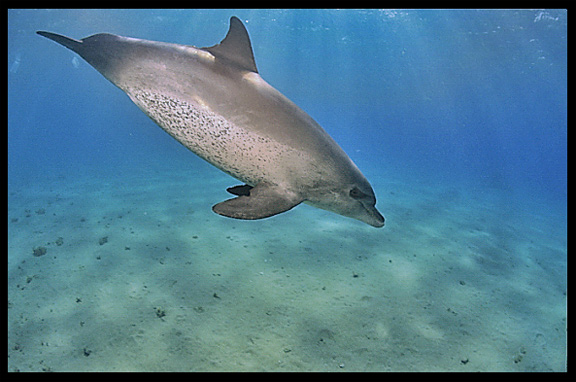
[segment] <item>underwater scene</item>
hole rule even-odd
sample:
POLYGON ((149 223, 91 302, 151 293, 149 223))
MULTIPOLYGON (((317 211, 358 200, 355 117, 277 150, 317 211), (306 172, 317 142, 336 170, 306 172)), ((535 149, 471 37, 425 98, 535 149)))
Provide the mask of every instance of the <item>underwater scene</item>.
POLYGON ((537 371, 567 371, 567 9, 533 10, 220 9, 154 10, 11 9, 7 11, 8 146, 8 209, 7 308, 8 371, 537 371))

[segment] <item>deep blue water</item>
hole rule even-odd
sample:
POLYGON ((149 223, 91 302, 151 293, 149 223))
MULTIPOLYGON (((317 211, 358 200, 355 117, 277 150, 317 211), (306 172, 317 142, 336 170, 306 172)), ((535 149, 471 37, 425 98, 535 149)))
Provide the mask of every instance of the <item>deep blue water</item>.
MULTIPOLYGON (((429 275, 410 278, 427 281, 415 287, 414 295, 405 295, 408 281, 389 284, 402 298, 386 291, 385 304, 405 315, 401 301, 419 300, 429 290, 433 301, 438 299, 436 292, 454 288, 445 282, 453 269, 465 269, 458 285, 472 285, 478 292, 470 297, 469 311, 459 311, 466 326, 477 319, 489 326, 486 332, 471 333, 477 341, 494 332, 494 349, 502 349, 508 364, 487 363, 489 370, 558 370, 563 366, 553 351, 563 348, 561 321, 539 310, 548 300, 560 317, 565 306, 567 206, 567 10, 229 10, 8 10, 8 128, 9 252, 11 301, 29 301, 29 307, 42 303, 18 294, 26 276, 31 288, 37 283, 31 272, 46 265, 29 253, 32 247, 64 235, 69 257, 80 264, 93 253, 114 247, 97 246, 96 231, 114 238, 111 220, 89 218, 110 204, 108 215, 138 232, 138 218, 156 203, 158 221, 179 221, 181 226, 146 243, 146 249, 171 247, 170 256, 188 258, 185 251, 179 252, 173 236, 203 228, 200 238, 211 237, 210 226, 225 231, 213 244, 218 248, 217 264, 233 264, 244 248, 272 248, 264 255, 284 258, 293 278, 319 291, 315 274, 306 279, 307 258, 292 253, 313 253, 327 269, 325 285, 330 285, 330 267, 353 267, 356 250, 379 261, 365 260, 366 269, 386 273, 390 264, 416 263, 390 275, 429 275), (231 222, 210 212, 210 200, 237 182, 197 157, 161 130, 120 91, 74 53, 34 33, 42 29, 79 39, 99 32, 203 47, 218 44, 227 32, 230 16, 238 16, 248 29, 260 75, 317 120, 344 149, 372 183, 387 224, 381 231, 365 226, 338 226, 345 218, 313 212, 306 217, 306 232, 283 233, 283 225, 272 219, 261 223, 231 222), (165 180, 169 184, 172 172, 193 173, 204 179, 215 178, 222 188, 186 183, 181 202, 174 187, 166 186, 178 207, 165 214, 161 208, 173 201, 152 190, 165 180), (539 349, 527 353, 540 361, 518 363, 502 348, 520 349, 518 333, 539 349), (127 172, 144 181, 133 186, 140 191, 151 169, 156 174, 150 191, 139 199, 122 180, 127 172), (248 244, 226 248, 234 232, 248 244), (193 207, 204 221, 177 215, 193 207), (492 290, 492 285, 517 280, 521 284, 492 290), (142 211, 117 203, 124 193, 128 206, 142 203, 142 211), (331 227, 314 237, 316 218, 320 227, 331 227), (440 253, 450 253, 453 262, 442 263, 440 253), (264 240, 254 229, 263 231, 271 241, 264 240), (511 293, 499 301, 501 289, 511 293), (48 213, 29 212, 43 207, 48 213), (83 211, 85 199, 94 199, 83 211), (49 184, 46 194, 38 185, 49 184), (548 290, 557 294, 549 299, 548 290)), ((437 336, 451 343, 465 344, 469 337, 450 336, 451 320, 435 319, 432 309, 423 311, 422 321, 440 329, 424 332, 426 341, 437 336)), ((455 368, 437 362, 436 355, 425 353, 426 343, 414 357, 428 357, 424 364, 457 371, 468 355, 448 352, 455 368)), ((67 280, 68 264, 60 265, 55 254, 47 280, 67 280)), ((360 310, 354 317, 364 317, 380 329, 394 320, 360 310)), ((383 354, 380 349, 361 343, 356 347, 367 350, 365 359, 383 354)), ((400 345, 418 336, 409 331, 395 335, 400 345)), ((294 305, 293 322, 304 315, 306 303, 294 305)), ((378 301, 378 294, 358 291, 365 301, 378 301)), ((296 357, 298 352, 279 345, 280 355, 296 357)), ((407 365, 390 363, 388 370, 416 370, 407 365)), ((133 238, 125 226, 116 232, 124 241, 133 238)), ((22 331, 10 331, 9 338, 23 344, 22 331)), ((316 364, 301 369, 323 370, 328 355, 316 364)), ((127 256, 124 249, 137 244, 119 244, 117 253, 127 256)), ((487 369, 469 356, 476 371, 487 369)), ((490 355, 491 342, 478 352, 490 355)), ((231 284, 230 290, 242 290, 242 284, 231 284)), ((447 309, 438 303, 439 317, 447 309)), ((349 330, 371 326, 365 322, 349 330)), ((341 321, 344 329, 353 318, 341 321)), ((150 271, 145 265, 136 275, 150 271)), ((71 291, 61 290, 63 300, 71 291)), ((284 294, 273 298, 284 302, 284 294)), ((357 338, 370 337, 360 331, 357 338)))
POLYGON ((516 192, 566 202, 567 157, 567 12, 563 10, 485 10, 437 11, 271 10, 151 10, 10 10, 8 15, 9 145, 9 175, 17 176, 34 168, 51 171, 81 163, 95 167, 123 164, 131 166, 172 157, 186 163, 196 160, 158 129, 112 85, 74 54, 33 33, 37 30, 48 30, 78 38, 105 31, 122 35, 200 46, 212 46, 224 36, 230 15, 237 15, 246 21, 261 76, 311 114, 368 173, 390 172, 432 176, 443 181, 482 180, 513 188, 516 192))

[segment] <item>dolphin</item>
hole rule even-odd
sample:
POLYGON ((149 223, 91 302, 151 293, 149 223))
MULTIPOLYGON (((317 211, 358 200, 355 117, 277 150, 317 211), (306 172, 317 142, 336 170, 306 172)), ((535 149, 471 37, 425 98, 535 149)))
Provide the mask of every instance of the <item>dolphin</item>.
POLYGON ((266 218, 289 210, 303 202, 378 227, 384 226, 385 219, 375 207, 376 197, 369 182, 343 150, 316 121, 262 78, 258 73, 248 32, 238 17, 231 17, 228 33, 219 44, 204 48, 125 37, 104 33, 97 34, 78 40, 42 30, 36 33, 60 44, 76 53, 129 96, 136 105, 171 136, 197 155, 244 184, 226 189, 235 196, 211 207, 215 213, 231 218, 251 220, 266 218))

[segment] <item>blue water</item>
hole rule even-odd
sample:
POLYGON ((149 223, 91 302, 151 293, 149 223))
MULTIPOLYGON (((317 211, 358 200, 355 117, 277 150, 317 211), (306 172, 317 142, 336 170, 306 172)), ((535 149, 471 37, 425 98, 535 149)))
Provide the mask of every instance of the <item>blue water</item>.
POLYGON ((8 10, 8 21, 9 367, 13 370, 497 370, 547 371, 565 369, 567 176, 567 10, 229 10, 8 10), (195 156, 161 130, 120 91, 74 53, 34 33, 42 29, 79 39, 100 32, 196 46, 212 46, 224 38, 230 16, 237 15, 248 29, 260 75, 317 120, 344 149, 373 184, 387 226, 380 231, 356 221, 304 206, 261 222, 238 222, 211 213, 210 206, 226 198, 225 188, 238 183, 195 156), (185 287, 179 295, 174 286, 185 286, 186 272, 179 273, 196 240, 206 240, 197 257, 210 282, 194 282, 205 303, 185 287), (125 323, 131 335, 110 324, 124 317, 121 306, 99 316, 107 292, 112 300, 130 299, 141 316, 125 323), (240 275, 223 280, 234 269, 251 271, 264 266, 258 275, 291 273, 281 280, 259 278, 248 292, 240 275), (156 260, 158 248, 168 248, 156 263, 113 262, 138 248, 156 260), (59 308, 72 323, 55 329, 45 325, 59 308), (215 326, 203 329, 189 323, 200 312, 215 326), (143 291, 146 283, 159 285, 153 299, 143 291), (34 257, 31 249, 42 245, 49 249, 46 256, 34 257), (281 283, 270 299, 254 297, 281 283), (153 271, 173 261, 174 271, 153 271), (167 316, 153 314, 160 300, 167 316), (187 304, 196 308, 176 315, 175 310, 187 304), (102 279, 111 281, 110 291, 102 290, 102 279), (93 258, 112 259, 107 268, 93 258), (98 238, 107 236, 111 242, 98 246, 98 238), (76 316, 81 308, 92 320, 76 316), (214 274, 223 275, 211 290, 214 274), (64 245, 54 244, 57 237, 64 237, 64 245), (68 278, 73 268, 79 280, 68 278), (485 322, 485 332, 475 328, 485 322), (203 349, 199 357, 191 349, 203 349))

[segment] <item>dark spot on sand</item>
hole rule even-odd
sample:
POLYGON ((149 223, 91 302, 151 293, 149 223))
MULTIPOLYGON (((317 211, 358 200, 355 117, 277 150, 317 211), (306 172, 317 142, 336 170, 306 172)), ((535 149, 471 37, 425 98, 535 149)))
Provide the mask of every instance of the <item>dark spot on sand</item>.
POLYGON ((156 314, 156 316, 161 319, 166 316, 166 312, 163 308, 159 307, 157 307, 155 308, 156 314))
POLYGON ((39 257, 44 255, 48 252, 47 251, 46 247, 40 246, 38 247, 33 248, 33 254, 35 257, 39 257))

